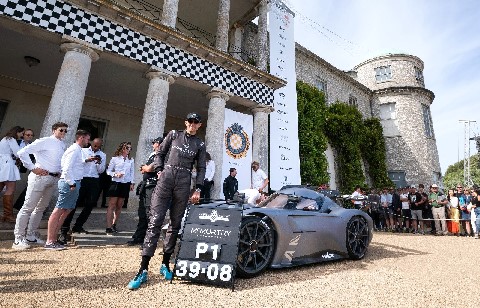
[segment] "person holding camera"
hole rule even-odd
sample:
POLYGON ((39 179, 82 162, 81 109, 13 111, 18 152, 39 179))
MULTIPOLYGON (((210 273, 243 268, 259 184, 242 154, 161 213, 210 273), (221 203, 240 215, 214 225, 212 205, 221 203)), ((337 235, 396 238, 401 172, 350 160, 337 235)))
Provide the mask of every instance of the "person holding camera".
POLYGON ((83 174, 83 178, 81 181, 81 186, 79 192, 79 196, 76 203, 75 209, 72 210, 65 220, 61 228, 61 233, 59 237, 59 242, 61 242, 65 245, 68 240, 68 233, 74 215, 76 210, 79 206, 83 206, 82 212, 78 216, 72 229, 72 233, 88 233, 83 227, 90 215, 92 210, 96 205, 100 191, 100 174, 104 172, 106 167, 106 155, 101 149, 104 141, 100 138, 95 138, 92 142, 90 147, 82 148, 82 157, 84 161, 83 174))
POLYGON ((141 166, 140 171, 143 175, 143 179, 137 187, 137 193, 139 197, 138 215, 139 219, 135 233, 132 236, 132 240, 128 241, 127 245, 131 246, 143 244, 148 225, 152 193, 157 183, 158 175, 153 169, 153 164, 156 154, 159 149, 163 139, 161 136, 152 141, 153 152, 149 156, 145 164, 141 166))
POLYGON ((437 235, 448 235, 448 232, 446 224, 445 206, 449 203, 445 196, 441 193, 439 193, 439 188, 435 183, 430 186, 432 192, 428 196, 429 203, 432 207, 432 211, 435 222, 435 227, 437 231, 437 235))

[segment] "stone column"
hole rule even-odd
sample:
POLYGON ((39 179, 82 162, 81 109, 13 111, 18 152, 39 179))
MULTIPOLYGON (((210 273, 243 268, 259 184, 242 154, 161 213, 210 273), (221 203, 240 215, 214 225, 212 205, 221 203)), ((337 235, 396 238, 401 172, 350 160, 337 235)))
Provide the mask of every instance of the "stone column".
POLYGON ((173 28, 176 28, 176 21, 177 17, 179 0, 165 0, 164 2, 161 19, 160 23, 163 25, 173 28))
POLYGON ((268 49, 267 42, 268 37, 267 30, 267 22, 268 4, 268 0, 263 0, 259 5, 258 34, 257 38, 258 42, 258 53, 257 66, 260 70, 267 71, 267 47, 268 49))
POLYGON ((266 172, 270 178, 269 171, 268 159, 269 149, 269 140, 268 129, 269 125, 268 118, 268 114, 273 111, 273 107, 260 105, 250 109, 254 116, 253 128, 252 145, 252 157, 254 161, 258 161, 262 170, 266 172))
POLYGON ((221 185, 222 185, 224 176, 222 175, 224 134, 225 108, 226 102, 230 98, 231 94, 222 90, 217 88, 212 88, 207 94, 207 98, 209 99, 208 120, 206 131, 206 148, 215 164, 214 186, 212 188, 211 195, 212 199, 216 199, 220 198, 221 185))
MULTIPOLYGON (((166 112, 169 90, 170 86, 174 81, 177 76, 172 73, 156 67, 151 67, 145 76, 150 80, 141 126, 135 158, 135 164, 136 170, 139 170, 141 165, 145 163, 149 155, 152 151, 152 143, 153 139, 163 136, 166 116, 166 112)), ((140 172, 136 172, 135 180, 138 184, 142 179, 142 175, 140 172)))
POLYGON ((71 42, 67 41, 60 46, 61 51, 65 52, 64 58, 55 86, 49 106, 42 127, 40 137, 50 136, 52 132, 51 128, 54 123, 61 122, 68 124, 69 128, 65 141, 67 145, 74 141, 75 132, 79 122, 89 75, 92 62, 98 61, 99 55, 92 47, 87 46, 88 43, 71 42))
POLYGON ((229 22, 230 0, 219 0, 219 7, 217 21, 216 45, 216 49, 221 50, 219 51, 227 52, 228 48, 228 42, 229 22))
POLYGON ((232 56, 238 60, 242 60, 242 53, 241 55, 242 47, 243 27, 237 24, 235 24, 230 37, 230 51, 233 52, 232 56))

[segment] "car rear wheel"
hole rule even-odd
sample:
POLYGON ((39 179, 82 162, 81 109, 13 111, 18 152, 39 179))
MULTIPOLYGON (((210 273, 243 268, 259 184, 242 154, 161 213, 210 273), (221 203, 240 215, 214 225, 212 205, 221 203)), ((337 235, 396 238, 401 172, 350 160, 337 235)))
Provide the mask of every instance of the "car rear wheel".
POLYGON ((367 221, 363 218, 359 216, 356 216, 351 218, 347 225, 346 231, 347 247, 348 254, 351 259, 359 259, 363 258, 367 250, 368 243, 369 237, 369 229, 367 221))
POLYGON ((260 274, 268 268, 273 258, 275 245, 274 232, 268 223, 264 221, 260 218, 251 216, 252 217, 245 217, 242 221, 240 232, 240 237, 238 254, 237 259, 237 270, 236 272, 238 276, 248 278, 256 276, 260 274))

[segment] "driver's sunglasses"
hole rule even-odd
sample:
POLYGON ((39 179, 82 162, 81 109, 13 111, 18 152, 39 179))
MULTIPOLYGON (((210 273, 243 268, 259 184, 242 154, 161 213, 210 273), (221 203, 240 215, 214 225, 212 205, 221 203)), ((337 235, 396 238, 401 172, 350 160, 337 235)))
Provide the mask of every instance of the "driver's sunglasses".
POLYGON ((196 124, 200 123, 201 122, 195 119, 188 119, 188 121, 187 119, 188 123, 193 124, 191 123, 196 124))

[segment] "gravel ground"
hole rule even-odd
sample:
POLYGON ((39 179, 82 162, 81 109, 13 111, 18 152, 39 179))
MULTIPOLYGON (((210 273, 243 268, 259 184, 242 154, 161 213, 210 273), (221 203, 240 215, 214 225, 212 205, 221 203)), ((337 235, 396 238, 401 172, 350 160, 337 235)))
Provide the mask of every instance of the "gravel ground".
POLYGON ((373 241, 365 258, 359 261, 346 260, 288 269, 270 270, 257 278, 236 280, 234 293, 229 289, 189 283, 176 280, 171 284, 161 279, 158 273, 161 257, 155 256, 151 261, 149 281, 136 291, 127 290, 126 285, 139 267, 139 251, 138 247, 116 246, 107 246, 95 248, 72 247, 64 251, 46 251, 39 247, 20 252, 10 249, 11 241, 0 241, 0 307, 220 307, 324 307, 479 307, 480 297, 478 286, 480 267, 476 264, 480 250, 480 241, 469 238, 422 236, 406 234, 375 233, 373 241))

